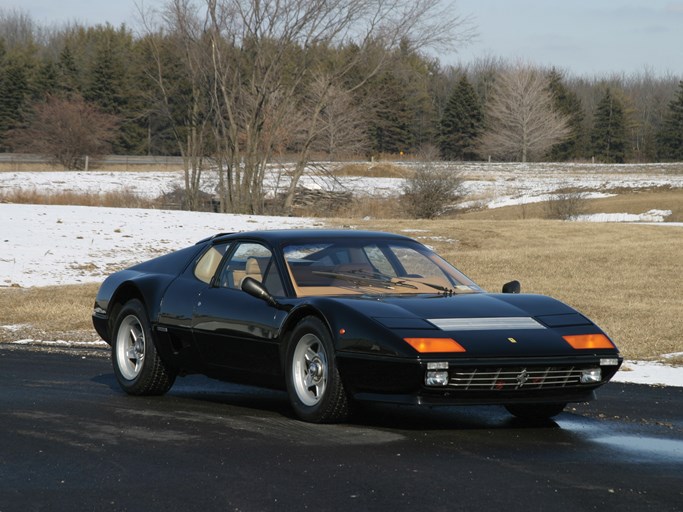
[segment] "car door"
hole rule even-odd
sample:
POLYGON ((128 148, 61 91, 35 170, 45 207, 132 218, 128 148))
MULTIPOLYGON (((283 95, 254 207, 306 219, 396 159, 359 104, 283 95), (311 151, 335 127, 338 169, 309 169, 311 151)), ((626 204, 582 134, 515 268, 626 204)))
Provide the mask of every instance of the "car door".
POLYGON ((193 334, 192 326, 194 310, 202 295, 211 285, 212 280, 225 254, 229 252, 230 242, 219 242, 208 247, 188 269, 172 282, 164 294, 164 298, 160 305, 155 334, 157 341, 157 347, 168 361, 191 371, 199 370, 202 364, 193 334))
POLYGON ((232 371, 233 375, 241 376, 258 375, 281 375, 279 359, 279 343, 278 334, 287 314, 242 291, 240 287, 243 278, 250 277, 263 283, 275 297, 284 295, 281 276, 271 250, 261 243, 250 241, 236 242, 223 262, 219 272, 213 280, 212 285, 202 292, 194 308, 192 325, 194 337, 204 362, 209 367, 232 371))

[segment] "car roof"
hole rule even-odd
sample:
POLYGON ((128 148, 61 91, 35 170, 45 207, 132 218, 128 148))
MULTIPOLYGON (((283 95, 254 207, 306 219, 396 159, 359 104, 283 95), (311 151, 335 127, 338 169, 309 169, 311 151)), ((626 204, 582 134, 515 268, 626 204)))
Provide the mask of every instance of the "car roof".
POLYGON ((371 231, 361 231, 349 229, 285 229, 281 230, 269 230, 253 231, 234 233, 221 233, 197 243, 212 239, 218 241, 228 240, 236 238, 243 238, 260 239, 268 242, 272 244, 299 242, 306 242, 335 239, 346 239, 350 240, 367 239, 402 240, 413 240, 408 237, 391 233, 371 231))

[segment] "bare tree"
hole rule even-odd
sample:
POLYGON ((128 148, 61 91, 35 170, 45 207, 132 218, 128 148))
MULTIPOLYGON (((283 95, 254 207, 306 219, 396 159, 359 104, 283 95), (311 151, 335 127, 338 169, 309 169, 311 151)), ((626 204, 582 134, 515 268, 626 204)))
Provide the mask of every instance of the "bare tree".
MULTIPOLYGON (((219 174, 219 187, 224 211, 259 212, 263 209, 265 168, 277 147, 297 138, 298 155, 286 195, 285 206, 290 208, 298 182, 305 170, 312 151, 324 130, 326 108, 337 98, 360 87, 385 64, 386 50, 394 48, 407 38, 416 49, 439 44, 450 44, 469 36, 467 20, 461 19, 439 0, 214 0, 169 0, 166 29, 183 37, 187 45, 204 54, 200 67, 192 73, 202 81, 202 91, 209 98, 213 136, 212 150, 219 174), (316 93, 303 102, 301 92, 314 77, 318 78, 316 93), (335 59, 329 60, 327 49, 346 49, 335 59)), ((187 51, 185 59, 195 54, 187 51)))
MULTIPOLYGON (((199 208, 202 174, 209 165, 209 140, 212 130, 210 122, 210 107, 206 92, 206 82, 204 71, 208 65, 205 60, 210 51, 208 38, 202 37, 203 25, 195 16, 188 1, 177 1, 169 4, 163 16, 167 33, 147 25, 149 33, 145 39, 152 60, 147 76, 155 86, 156 93, 149 101, 149 110, 161 115, 169 124, 179 152, 183 160, 184 180, 184 203, 190 211, 199 208)), ((143 13, 144 23, 149 22, 143 13)))
POLYGON ((41 30, 26 12, 22 10, 14 8, 10 9, 0 8, 0 34, 2 34, 3 45, 6 49, 25 48, 30 48, 40 36, 41 30))
POLYGON ((8 137, 8 141, 15 151, 40 154, 70 170, 83 168, 86 156, 95 159, 107 153, 110 148, 110 142, 116 137, 119 121, 115 116, 100 112, 97 108, 78 97, 67 99, 48 97, 47 102, 35 104, 28 126, 13 130, 8 137))
POLYGON ((544 73, 525 64, 519 64, 513 68, 501 72, 497 77, 487 106, 486 129, 480 140, 480 153, 498 158, 521 160, 526 162, 543 156, 552 146, 566 138, 570 133, 568 118, 554 111, 551 94, 548 89, 548 80, 544 73))
POLYGON ((313 150, 323 152, 332 160, 338 157, 342 152, 347 155, 352 155, 361 153, 368 148, 368 139, 366 131, 366 119, 362 107, 354 102, 353 94, 336 85, 326 87, 329 80, 326 76, 317 76, 310 85, 310 91, 307 101, 314 109, 316 105, 322 104, 318 129, 312 145, 313 150))

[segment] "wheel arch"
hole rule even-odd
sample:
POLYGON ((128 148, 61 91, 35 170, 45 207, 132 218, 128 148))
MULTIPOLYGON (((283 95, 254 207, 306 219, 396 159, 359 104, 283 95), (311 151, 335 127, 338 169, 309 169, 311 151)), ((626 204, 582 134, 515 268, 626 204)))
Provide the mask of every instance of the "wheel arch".
POLYGON ((115 376, 120 385, 125 392, 132 395, 161 395, 167 392, 172 386, 177 375, 177 371, 167 366, 158 353, 156 346, 157 344, 142 294, 131 284, 130 287, 123 287, 115 302, 116 318, 113 322, 111 346, 111 353, 115 376))
POLYGON ((142 303, 149 318, 149 311, 143 294, 137 285, 131 281, 126 281, 117 288, 110 301, 108 307, 108 330, 110 341, 114 333, 115 323, 118 317, 119 313, 126 303, 133 299, 137 299, 142 303))
POLYGON ((306 317, 315 317, 323 323, 328 330, 332 339, 334 345, 336 346, 331 326, 326 317, 321 311, 310 304, 305 304, 292 311, 285 321, 281 329, 281 342, 279 347, 280 367, 284 375, 288 348, 291 341, 291 335, 297 324, 306 317))
MULTIPOLYGON (((175 275, 152 274, 142 274, 123 282, 117 287, 108 306, 108 312, 112 312, 112 302, 116 304, 120 307, 129 300, 136 298, 140 300, 144 306, 149 321, 153 324, 156 322, 159 312, 160 305, 167 288, 176 277, 175 275)), ((109 314, 110 317, 114 317, 115 322, 115 315, 109 314)))

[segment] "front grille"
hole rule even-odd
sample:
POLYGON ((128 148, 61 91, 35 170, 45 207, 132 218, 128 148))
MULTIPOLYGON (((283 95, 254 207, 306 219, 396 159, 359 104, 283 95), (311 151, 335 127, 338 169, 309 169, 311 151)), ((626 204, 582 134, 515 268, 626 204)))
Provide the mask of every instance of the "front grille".
POLYGON ((499 391, 545 389, 555 389, 576 386, 580 384, 582 368, 573 367, 509 367, 461 370, 451 369, 448 387, 460 390, 490 390, 499 391))

